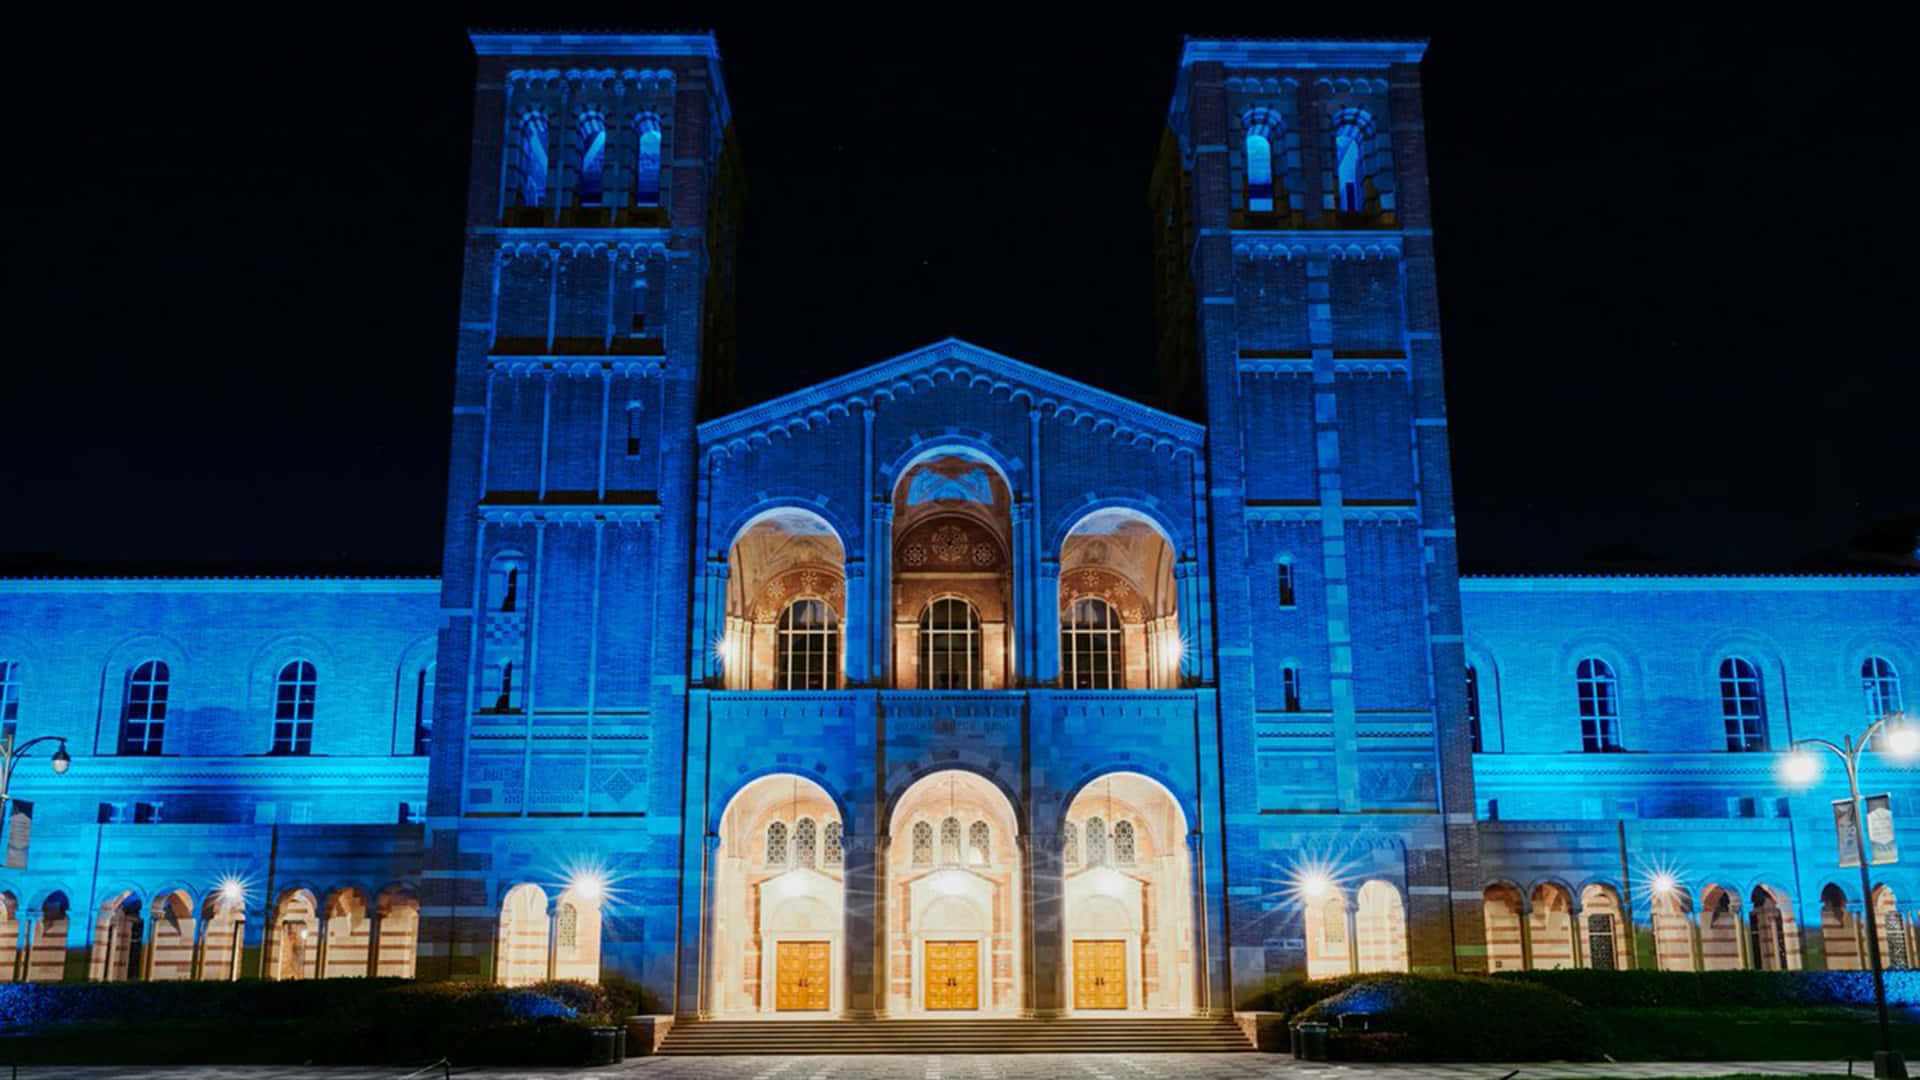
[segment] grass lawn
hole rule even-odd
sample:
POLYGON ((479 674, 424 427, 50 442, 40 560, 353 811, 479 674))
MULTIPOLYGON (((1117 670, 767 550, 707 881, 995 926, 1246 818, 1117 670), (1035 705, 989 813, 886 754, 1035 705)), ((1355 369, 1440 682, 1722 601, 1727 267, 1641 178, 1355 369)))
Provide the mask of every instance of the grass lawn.
MULTIPOLYGON (((1732 1006, 1719 1008, 1648 1007, 1594 1010, 1607 1032, 1602 1044, 1607 1054, 1617 1060, 1723 1061, 1816 1059, 1869 1061, 1879 1045, 1874 1010, 1839 1006, 1761 1008, 1732 1006)), ((1906 1022, 1911 1016, 1900 1016, 1893 1025, 1894 1046, 1911 1059, 1920 1055, 1920 1023, 1906 1022)))

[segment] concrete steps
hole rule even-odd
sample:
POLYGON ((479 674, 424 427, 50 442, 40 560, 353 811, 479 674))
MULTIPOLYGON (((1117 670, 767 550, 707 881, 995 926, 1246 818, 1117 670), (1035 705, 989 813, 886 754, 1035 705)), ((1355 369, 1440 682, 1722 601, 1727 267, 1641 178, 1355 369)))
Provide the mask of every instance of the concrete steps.
POLYGON ((719 1020, 676 1021, 657 1052, 667 1055, 773 1055, 1086 1053, 1178 1053, 1245 1052, 1254 1049, 1233 1019, 1142 1015, 1122 1017, 1053 1019, 719 1020))

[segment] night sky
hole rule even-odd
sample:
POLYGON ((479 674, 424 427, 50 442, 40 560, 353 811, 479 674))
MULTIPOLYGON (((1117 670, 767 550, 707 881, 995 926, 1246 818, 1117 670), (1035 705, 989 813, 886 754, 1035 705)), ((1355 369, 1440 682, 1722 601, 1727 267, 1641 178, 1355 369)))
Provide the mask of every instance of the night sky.
POLYGON ((1147 186, 1183 34, 1430 36, 1425 82, 1462 562, 1466 571, 1889 569, 1920 526, 1920 375, 1908 330, 1912 275, 1893 247, 1914 205, 1900 64, 1803 25, 1468 21, 1429 10, 1390 20, 1297 19, 1285 4, 1093 28, 927 6, 924 21, 765 23, 694 8, 630 5, 599 12, 541 7, 356 22, 326 8, 304 23, 90 23, 15 29, 5 197, 7 373, 0 399, 0 459, 7 463, 0 572, 437 572, 474 67, 465 26, 707 27, 718 30, 749 186, 740 286, 741 406, 953 334, 1107 389, 1149 400, 1156 391, 1147 186))

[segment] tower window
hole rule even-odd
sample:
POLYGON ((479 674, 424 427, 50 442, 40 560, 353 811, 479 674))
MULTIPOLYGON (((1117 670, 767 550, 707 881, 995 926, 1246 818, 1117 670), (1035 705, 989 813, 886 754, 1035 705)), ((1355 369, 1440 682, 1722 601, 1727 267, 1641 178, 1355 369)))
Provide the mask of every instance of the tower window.
POLYGON ((518 700, 515 695, 513 662, 509 660, 502 663, 499 669, 498 692, 493 708, 494 712, 512 712, 518 708, 518 700))
POLYGON ((976 611, 964 600, 950 597, 935 600, 924 609, 920 622, 920 683, 922 689, 973 689, 979 686, 981 657, 979 645, 980 629, 976 611))
POLYGON ((961 825, 956 817, 947 817, 942 821, 940 829, 941 859, 942 865, 958 865, 961 861, 961 825))
POLYGON ((1763 697, 1759 669, 1751 662, 1741 657, 1729 657, 1720 663, 1718 672, 1726 745, 1728 751, 1757 751, 1766 749, 1766 738, 1763 697))
POLYGON ((1861 675, 1867 718, 1869 722, 1880 719, 1888 714, 1903 711, 1903 698, 1900 679, 1896 670, 1889 660, 1875 656, 1867 658, 1862 664, 1861 675))
POLYGON ((317 686, 317 675, 313 664, 304 660, 288 662, 280 671, 276 680, 274 729, 271 753, 283 755, 306 755, 311 753, 317 686))
POLYGON ((1576 671, 1577 696, 1581 723, 1582 749, 1587 752, 1612 752, 1622 750, 1619 735, 1619 691, 1617 678, 1612 668, 1604 660, 1589 657, 1580 661, 1576 671))
POLYGON ((1281 607, 1288 608, 1296 606, 1295 572, 1292 562, 1280 562, 1277 569, 1277 590, 1278 602, 1281 607))
POLYGON ((1069 821, 1064 824, 1062 843, 1062 857, 1063 865, 1071 866, 1079 863, 1079 829, 1075 822, 1069 821))
POLYGON ((1245 142, 1248 210, 1255 212, 1271 212, 1274 208, 1274 196, 1272 150, 1268 135, 1265 130, 1249 132, 1245 142))
POLYGON ((426 756, 430 750, 432 738, 432 697, 434 686, 435 665, 428 665, 416 674, 416 695, 414 715, 414 732, 413 755, 426 756))
MULTIPOLYGON (((626 452, 629 457, 639 456, 643 444, 642 423, 644 416, 644 408, 640 402, 629 402, 626 412, 626 452)), ((636 314, 636 323, 640 317, 636 314)))
POLYGON ((170 673, 167 663, 159 660, 149 660, 136 666, 128 676, 123 714, 120 748, 121 755, 138 756, 159 755, 162 751, 170 685, 170 673))
POLYGON ((605 121, 597 112, 586 112, 581 115, 578 122, 578 131, 580 142, 577 200, 580 206, 599 206, 604 198, 604 172, 607 135, 605 121))
POLYGON ((778 622, 776 644, 776 688, 784 690, 830 690, 837 685, 839 629, 832 609, 823 601, 816 599, 798 599, 787 606, 778 622))
POLYGON ((1122 629, 1118 615, 1104 599, 1084 597, 1072 601, 1062 627, 1063 686, 1070 689, 1115 689, 1122 684, 1122 629))
POLYGON ((1476 668, 1469 666, 1466 670, 1466 710, 1469 723, 1471 753, 1483 753, 1483 731, 1482 727, 1479 682, 1476 668))
POLYGON ((1128 821, 1116 821, 1113 827, 1112 844, 1114 860, 1117 865, 1126 866, 1135 865, 1137 860, 1137 845, 1134 825, 1128 821))
POLYGON ((1359 110, 1348 110, 1337 118, 1334 127, 1334 173, 1336 209, 1344 213, 1358 213, 1365 210, 1369 201, 1367 189, 1371 179, 1367 174, 1367 161, 1372 124, 1367 114, 1359 110))
POLYGON ((538 207, 544 204, 548 165, 547 135, 548 127, 545 115, 538 111, 530 111, 522 116, 519 127, 518 165, 519 169, 518 198, 522 207, 538 207))
POLYGON ((634 205, 639 206, 657 206, 660 201, 661 129, 659 118, 646 112, 635 119, 636 143, 634 187, 634 205))
POLYGON ((1108 863, 1108 833, 1104 818, 1097 816, 1087 818, 1085 825, 1085 857, 1087 866, 1100 866, 1108 863))
POLYGON ((1301 711, 1300 670, 1296 667, 1290 665, 1282 669, 1282 681, 1283 711, 1292 713, 1301 711))
POLYGON ((796 866, 812 867, 816 862, 818 837, 816 822, 811 818, 800 818, 794 828, 794 862, 796 866))
POLYGON ((16 661, 0 659, 0 741, 10 741, 16 733, 18 718, 20 692, 19 665, 16 661))

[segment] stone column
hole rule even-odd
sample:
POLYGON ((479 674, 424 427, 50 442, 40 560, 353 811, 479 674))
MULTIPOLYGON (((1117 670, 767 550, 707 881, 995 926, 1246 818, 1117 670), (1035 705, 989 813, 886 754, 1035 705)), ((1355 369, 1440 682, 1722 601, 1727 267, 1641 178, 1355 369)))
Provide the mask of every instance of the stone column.
POLYGON ((31 954, 38 935, 36 929, 41 913, 37 911, 20 910, 17 914, 17 933, 12 982, 27 982, 31 967, 31 954))
POLYGON ((849 1019, 872 1019, 881 1011, 879 1002, 884 1000, 884 973, 877 961, 880 937, 885 931, 880 912, 884 873, 877 866, 879 843, 871 834, 850 835, 843 832, 842 845, 843 922, 842 963, 844 976, 842 1016, 849 1019))
POLYGON ((367 978, 377 978, 379 974, 381 951, 382 914, 379 907, 379 901, 377 896, 369 906, 367 912, 368 924, 366 974, 367 978))
POLYGON ((1360 949, 1357 930, 1357 904, 1355 900, 1349 899, 1343 902, 1343 914, 1346 926, 1346 940, 1348 948, 1348 970, 1350 974, 1360 973, 1360 949))
POLYGON ((1697 912, 1689 911, 1686 915, 1689 938, 1689 952, 1690 966, 1689 970, 1696 972, 1703 970, 1703 954, 1700 925, 1697 912))
POLYGON ((1531 920, 1531 902, 1526 898, 1521 898, 1518 905, 1519 932, 1522 956, 1522 970, 1532 970, 1534 965, 1531 920))
POLYGON ((1066 1012, 1064 910, 1063 877, 1060 854, 1061 845, 1058 833, 1030 834, 1019 836, 1027 910, 1025 954, 1027 971, 1025 1014, 1038 1018, 1060 1017, 1066 1012))
POLYGON ((1570 914, 1569 923, 1571 949, 1570 953, 1572 966, 1577 969, 1588 968, 1590 961, 1587 954, 1585 938, 1582 929, 1585 916, 1584 905, 1580 904, 1577 898, 1570 898, 1569 910, 1570 914))

